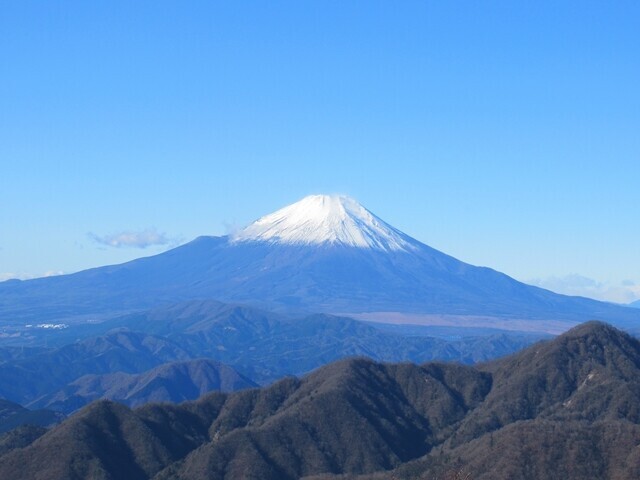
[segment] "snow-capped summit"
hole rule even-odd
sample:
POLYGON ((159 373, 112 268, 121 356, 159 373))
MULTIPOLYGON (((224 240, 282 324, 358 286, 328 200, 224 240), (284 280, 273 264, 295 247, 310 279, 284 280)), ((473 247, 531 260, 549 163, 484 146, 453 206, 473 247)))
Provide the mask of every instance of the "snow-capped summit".
POLYGON ((47 318, 58 323, 85 322, 87 317, 106 319, 138 310, 194 299, 214 299, 235 304, 246 304, 293 314, 304 312, 358 314, 362 318, 381 321, 485 327, 535 331, 557 332, 587 318, 603 320, 631 328, 640 324, 640 309, 623 307, 579 297, 569 297, 524 284, 491 269, 469 265, 413 239, 387 224, 352 199, 342 196, 315 195, 261 218, 234 236, 204 236, 155 256, 145 257, 119 265, 106 266, 66 275, 17 282, 0 282, 0 319, 18 318, 29 324, 47 318))
POLYGON ((416 248, 417 242, 380 219, 352 198, 342 195, 310 195, 295 203, 259 219, 233 236, 232 241, 236 242, 249 241, 264 241, 272 243, 280 243, 304 245, 321 244, 331 244, 388 251, 399 250, 410 251, 416 248))

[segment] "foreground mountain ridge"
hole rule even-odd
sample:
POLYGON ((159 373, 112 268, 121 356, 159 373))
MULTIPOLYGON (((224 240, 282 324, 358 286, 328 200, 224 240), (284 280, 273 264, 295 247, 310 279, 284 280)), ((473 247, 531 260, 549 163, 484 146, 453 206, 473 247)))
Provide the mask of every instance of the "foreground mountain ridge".
POLYGON ((194 299, 207 299, 248 304, 282 312, 313 312, 350 314, 380 314, 374 317, 381 321, 402 321, 402 315, 413 314, 417 323, 458 325, 460 317, 469 325, 557 333, 587 319, 605 320, 625 327, 640 321, 640 310, 578 297, 569 297, 524 284, 490 268, 472 266, 432 248, 395 229, 353 200, 345 197, 312 196, 260 219, 234 235, 221 237, 202 237, 158 255, 139 259, 123 264, 96 268, 69 275, 23 281, 0 282, 0 324, 20 325, 35 322, 58 322, 72 324, 99 321, 128 312, 194 299))
POLYGON ((549 342, 539 343, 515 355, 474 367, 449 364, 382 364, 363 359, 345 360, 322 367, 306 377, 284 379, 268 387, 231 394, 216 393, 181 405, 148 405, 134 410, 106 401, 95 402, 24 448, 18 448, 0 457, 0 478, 211 479, 256 478, 266 479, 323 478, 428 478, 465 466, 477 480, 558 478, 577 479, 631 479, 640 477, 640 343, 628 335, 602 323, 590 321, 549 342))

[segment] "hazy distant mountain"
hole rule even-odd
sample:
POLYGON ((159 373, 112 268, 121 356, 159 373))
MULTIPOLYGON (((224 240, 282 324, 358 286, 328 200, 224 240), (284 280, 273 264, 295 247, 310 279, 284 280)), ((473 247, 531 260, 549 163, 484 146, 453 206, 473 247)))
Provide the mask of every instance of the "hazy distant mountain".
MULTIPOLYGON (((0 363, 0 395, 25 405, 41 406, 50 405, 65 411, 81 406, 96 393, 109 390, 105 383, 116 380, 116 386, 126 385, 134 390, 138 382, 126 375, 144 372, 166 363, 201 358, 208 358, 228 365, 255 381, 270 382, 286 375, 301 374, 340 358, 362 355, 381 360, 404 360, 423 361, 435 359, 460 361, 468 363, 490 359, 521 349, 540 338, 532 335, 494 335, 448 340, 416 336, 407 336, 383 331, 355 320, 327 315, 315 315, 292 318, 252 308, 207 301, 192 301, 123 317, 109 322, 110 327, 126 327, 139 331, 118 330, 30 356, 0 363), (77 385, 78 378, 92 374, 99 377, 86 377, 77 385), (61 403, 50 403, 53 397, 59 398, 61 403), (102 375, 120 372, 117 376, 102 375), (79 398, 73 395, 83 391, 79 398)), ((130 394, 122 390, 117 398, 125 398, 130 394)))
POLYGON ((91 338, 57 349, 26 358, 0 364, 0 396, 22 404, 26 404, 36 400, 42 396, 58 390, 81 376, 92 373, 97 374, 117 372, 137 373, 147 370, 169 361, 186 360, 192 358, 184 349, 172 342, 156 336, 131 332, 118 332, 100 337, 91 338))
POLYGON ((121 405, 104 401, 92 404, 25 447, 0 456, 0 477, 16 479, 48 478, 209 479, 259 478, 263 479, 334 478, 338 474, 350 474, 347 478, 410 479, 439 478, 444 471, 466 467, 475 480, 562 478, 567 480, 640 478, 637 447, 640 442, 640 342, 606 325, 594 322, 581 326, 549 342, 533 346, 520 353, 476 368, 442 364, 380 364, 364 359, 345 360, 321 368, 301 380, 289 378, 264 388, 229 394, 216 393, 181 405, 148 405, 132 411, 121 405))
POLYGON ((60 422, 65 416, 62 414, 54 411, 43 409, 33 410, 27 409, 13 402, 0 398, 0 433, 3 433, 22 425, 47 426, 60 422))
POLYGON ((74 411, 96 399, 111 399, 133 407, 152 402, 179 402, 196 399, 206 393, 213 391, 230 392, 257 386, 256 384, 230 367, 215 361, 200 359, 188 361, 167 363, 141 374, 129 374, 121 372, 98 375, 92 374, 83 376, 72 382, 60 391, 45 396, 32 403, 30 407, 46 408, 67 413, 74 411))
POLYGON ((632 307, 636 308, 640 308, 640 300, 636 300, 638 301, 633 302, 630 304, 628 304, 632 307))
POLYGON ((248 303, 283 311, 337 312, 398 312, 422 314, 468 316, 490 316, 498 319, 557 320, 572 323, 594 318, 626 325, 640 320, 640 311, 578 297, 568 297, 523 284, 503 274, 487 268, 471 266, 436 250, 402 233, 347 197, 318 195, 309 197, 263 218, 233 235, 222 237, 202 237, 165 253, 119 265, 97 268, 69 275, 18 282, 0 282, 0 320, 6 322, 40 322, 52 319, 77 322, 134 309, 147 308, 189 299, 210 298, 225 301, 248 303))
POLYGON ((198 357, 206 356, 233 366, 253 379, 262 382, 268 382, 287 374, 300 375, 329 362, 349 356, 366 356, 377 360, 394 361, 407 360, 421 362, 435 359, 472 363, 498 357, 520 349, 539 339, 539 335, 512 334, 508 335, 498 334, 447 340, 411 334, 407 335, 387 332, 353 319, 322 314, 289 317, 253 308, 210 301, 192 301, 121 317, 110 324, 125 326, 166 338, 198 357))

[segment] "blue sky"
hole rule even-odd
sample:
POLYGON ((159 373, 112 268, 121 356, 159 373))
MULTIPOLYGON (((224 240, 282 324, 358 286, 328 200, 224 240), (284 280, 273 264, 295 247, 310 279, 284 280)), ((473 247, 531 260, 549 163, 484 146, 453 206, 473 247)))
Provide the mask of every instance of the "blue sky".
POLYGON ((470 263, 490 266, 522 280, 554 283, 554 289, 591 287, 593 295, 620 301, 640 298, 640 188, 640 3, 587 1, 316 2, 6 1, 0 7, 0 278, 37 276, 50 272, 68 272, 152 254, 203 234, 218 235, 312 193, 347 193, 388 222, 428 244, 470 263))

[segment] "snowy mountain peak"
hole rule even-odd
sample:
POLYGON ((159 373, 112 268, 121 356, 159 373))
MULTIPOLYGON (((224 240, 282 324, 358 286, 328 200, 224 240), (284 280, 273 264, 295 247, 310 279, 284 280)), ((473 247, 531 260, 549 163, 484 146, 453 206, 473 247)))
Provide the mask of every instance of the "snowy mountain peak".
POLYGON ((295 203, 259 219, 233 236, 231 241, 265 241, 273 243, 279 243, 303 245, 322 244, 333 244, 390 251, 395 250, 411 251, 416 248, 416 241, 392 227, 369 211, 352 198, 341 195, 310 195, 295 203))

